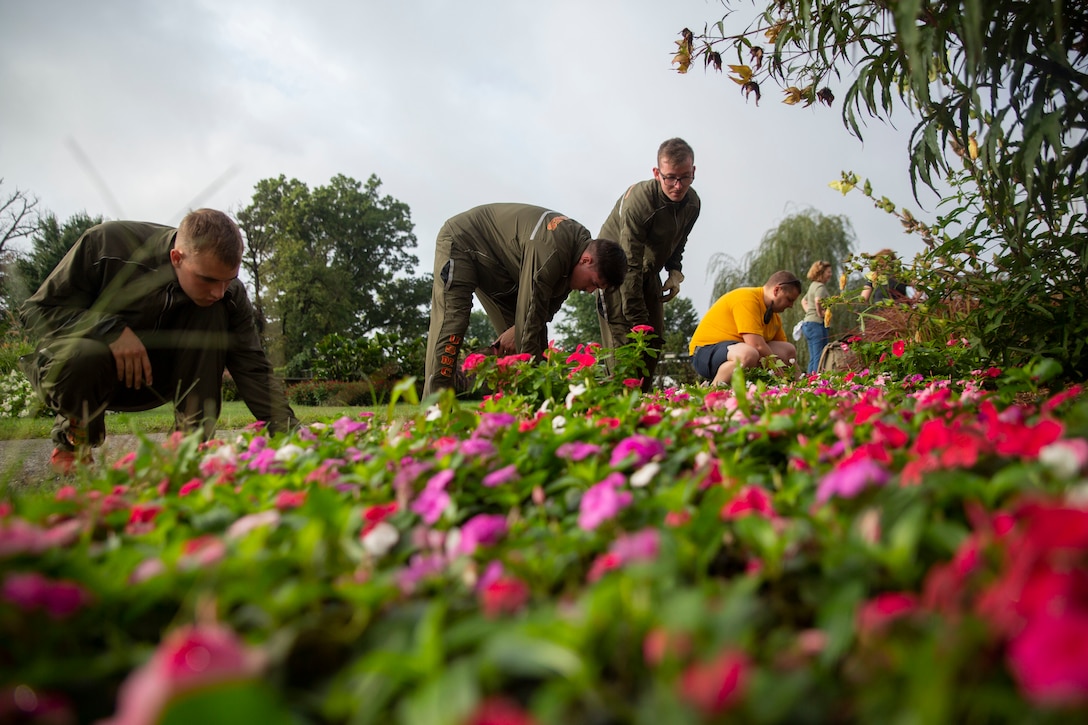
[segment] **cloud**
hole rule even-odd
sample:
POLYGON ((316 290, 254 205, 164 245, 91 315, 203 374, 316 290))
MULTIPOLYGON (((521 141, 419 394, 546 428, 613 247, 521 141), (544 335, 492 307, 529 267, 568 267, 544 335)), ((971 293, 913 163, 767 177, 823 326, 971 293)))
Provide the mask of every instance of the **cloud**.
POLYGON ((483 202, 520 201, 551 207, 578 219, 595 233, 625 187, 650 175, 659 142, 680 135, 694 146, 703 211, 685 254, 686 294, 701 312, 712 302, 705 272, 717 252, 740 258, 791 210, 807 207, 851 218, 863 252, 889 246, 910 257, 919 247, 893 220, 856 193, 843 197, 826 186, 845 169, 874 179, 877 192, 919 211, 910 195, 905 132, 873 123, 863 145, 846 134, 836 109, 786 107, 770 88, 758 108, 721 74, 696 68, 681 76, 669 65, 678 31, 717 20, 718 7, 700 0, 663 3, 652 0, 554 0, 548 3, 427 0, 393 3, 178 0, 169 4, 125 0, 103 3, 6 3, 0 13, 0 168, 6 187, 26 188, 63 219, 79 210, 175 224, 190 206, 204 205, 235 210, 248 202, 258 180, 283 174, 317 187, 339 172, 362 181, 376 173, 386 193, 409 205, 419 241, 420 274, 430 270, 434 236, 446 218, 483 202), (82 166, 74 147, 84 153, 91 169, 82 166))

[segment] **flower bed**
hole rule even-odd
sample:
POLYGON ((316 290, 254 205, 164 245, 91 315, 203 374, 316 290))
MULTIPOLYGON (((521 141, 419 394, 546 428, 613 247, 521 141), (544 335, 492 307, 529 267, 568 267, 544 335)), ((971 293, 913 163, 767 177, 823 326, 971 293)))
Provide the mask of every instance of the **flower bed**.
MULTIPOLYGON (((1088 715, 1088 404, 1078 388, 1032 398, 1023 391, 1031 376, 989 373, 967 380, 898 380, 869 373, 777 384, 773 376, 723 389, 685 388, 640 395, 637 381, 604 383, 591 347, 535 367, 518 358, 466 361, 494 393, 478 404, 446 399, 403 424, 363 416, 305 428, 289 439, 268 439, 257 429, 235 440, 201 444, 191 437, 144 445, 116 463, 53 491, 9 498, 0 509, 0 720, 51 715, 77 721, 149 722, 165 710, 168 722, 380 722, 435 723, 703 722, 721 717, 753 722, 858 721, 1062 721, 1088 715)), ((620 369, 638 350, 619 350, 620 369)))

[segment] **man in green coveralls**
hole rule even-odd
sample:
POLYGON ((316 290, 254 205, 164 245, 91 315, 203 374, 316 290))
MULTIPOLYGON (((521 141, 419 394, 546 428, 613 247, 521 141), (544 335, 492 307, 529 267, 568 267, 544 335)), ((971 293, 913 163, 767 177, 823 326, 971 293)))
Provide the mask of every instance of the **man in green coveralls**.
POLYGON ((548 347, 547 325, 573 289, 589 293, 620 284, 626 265, 626 258, 617 242, 592 238, 586 227, 558 212, 527 204, 499 203, 479 206, 448 219, 437 235, 430 323, 427 345, 425 395, 453 386, 459 351, 469 324, 473 292, 477 295, 498 336, 495 346, 498 354, 527 353, 539 358, 548 347))
POLYGON ((113 221, 98 225, 84 233, 21 310, 22 321, 38 340, 35 353, 24 357, 22 366, 44 402, 58 413, 52 434, 54 468, 68 473, 77 460, 91 462, 90 447, 102 445, 106 434, 106 410, 137 411, 173 404, 177 430, 202 429, 205 439, 212 436, 220 410, 223 372, 229 370, 248 409, 273 432, 287 431, 298 423, 261 345, 253 308, 238 277, 244 244, 237 225, 222 211, 200 209, 187 214, 177 229, 152 223, 113 221))
POLYGON ((700 199, 691 186, 695 177, 694 153, 690 145, 678 138, 671 138, 660 145, 652 178, 630 186, 620 198, 601 228, 600 236, 618 241, 626 253, 628 261, 627 273, 621 286, 598 293, 597 307, 603 344, 606 348, 615 348, 628 343, 627 335, 635 326, 648 325, 654 329, 655 337, 649 344, 656 352, 643 357, 647 371, 641 387, 645 392, 651 388, 664 333, 664 302, 675 297, 684 278, 681 269, 681 261, 688 237, 700 213, 700 199), (669 274, 663 287, 660 277, 663 268, 669 274))

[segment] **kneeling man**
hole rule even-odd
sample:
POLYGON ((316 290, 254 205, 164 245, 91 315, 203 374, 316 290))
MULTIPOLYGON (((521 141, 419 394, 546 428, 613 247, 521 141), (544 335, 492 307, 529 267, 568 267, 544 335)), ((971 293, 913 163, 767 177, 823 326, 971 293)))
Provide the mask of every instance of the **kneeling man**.
POLYGON ((787 341, 779 313, 792 307, 801 293, 801 281, 789 271, 779 271, 774 273, 762 287, 749 287, 732 290, 719 298, 706 314, 694 332, 689 348, 695 370, 704 378, 715 384, 728 384, 736 367, 750 368, 758 366, 763 358, 774 356, 795 366, 796 352, 795 346, 787 341))

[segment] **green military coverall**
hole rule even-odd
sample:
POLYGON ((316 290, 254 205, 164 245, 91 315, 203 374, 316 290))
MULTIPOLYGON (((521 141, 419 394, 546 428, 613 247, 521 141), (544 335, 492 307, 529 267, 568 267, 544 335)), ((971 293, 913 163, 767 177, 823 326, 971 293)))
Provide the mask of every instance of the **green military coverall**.
POLYGON ((448 219, 437 235, 424 395, 452 386, 460 349, 469 324, 473 292, 477 295, 497 334, 515 326, 517 352, 541 356, 548 345, 547 325, 571 291, 571 273, 593 237, 585 227, 560 213, 527 204, 499 203, 479 206, 448 219))
POLYGON ((221 406, 221 385, 224 369, 229 370, 245 403, 256 418, 267 422, 272 433, 298 425, 283 388, 263 350, 255 326, 255 313, 240 280, 231 281, 223 298, 208 307, 198 306, 182 291, 169 257, 177 229, 150 223, 115 221, 97 225, 83 234, 20 312, 24 323, 38 339, 35 353, 24 357, 23 368, 45 403, 58 412, 52 438, 61 447, 70 448, 68 433, 73 421, 86 435, 88 444, 100 446, 106 435, 104 416, 106 410, 137 411, 172 404, 180 431, 203 425, 206 437, 212 436, 221 406), (127 325, 141 340, 151 361, 153 385, 132 389, 119 382, 115 359, 108 345, 119 337, 127 325))
MULTIPOLYGON (((700 213, 700 199, 693 189, 689 189, 682 202, 674 202, 664 194, 658 180, 650 179, 631 185, 620 198, 601 228, 599 237, 618 241, 627 255, 628 270, 622 287, 598 291, 597 306, 603 345, 607 348, 615 348, 628 343, 627 335, 636 325, 651 325, 657 337, 649 344, 659 351, 663 343, 664 329, 661 270, 681 270, 681 262, 687 239, 700 213)), ((648 372, 643 382, 643 390, 650 390, 657 362, 656 356, 647 355, 644 359, 648 372)))

